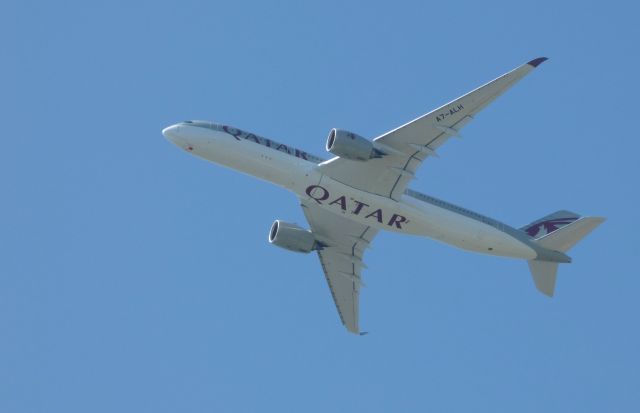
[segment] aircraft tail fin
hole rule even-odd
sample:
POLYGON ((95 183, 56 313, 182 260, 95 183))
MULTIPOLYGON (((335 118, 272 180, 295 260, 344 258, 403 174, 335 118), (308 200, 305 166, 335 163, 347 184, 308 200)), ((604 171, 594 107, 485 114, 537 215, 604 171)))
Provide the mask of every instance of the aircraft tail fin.
POLYGON ((572 223, 581 217, 580 215, 566 210, 560 210, 537 220, 519 229, 528 234, 532 239, 539 239, 572 223))
POLYGON ((540 238, 536 239, 536 242, 545 248, 557 251, 565 252, 572 248, 574 245, 605 221, 605 218, 601 217, 583 217, 548 234, 540 238))
MULTIPOLYGON (((546 249, 565 253, 603 222, 606 218, 598 217, 582 217, 568 211, 559 211, 533 223, 521 229, 535 239, 535 242, 546 249)), ((554 293, 557 275, 558 262, 538 260, 530 260, 528 263, 536 288, 544 294, 551 297, 554 293)))

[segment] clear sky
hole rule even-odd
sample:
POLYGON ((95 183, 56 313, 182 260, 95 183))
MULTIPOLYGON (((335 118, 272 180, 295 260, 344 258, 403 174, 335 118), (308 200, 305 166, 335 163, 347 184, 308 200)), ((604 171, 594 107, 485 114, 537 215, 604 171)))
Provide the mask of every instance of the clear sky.
POLYGON ((639 299, 638 129, 639 8, 633 2, 389 1, 254 2, 178 1, 41 2, 8 0, 0 8, 2 150, 0 164, 0 412, 316 412, 337 411, 640 412, 639 299), (325 135, 336 126, 373 138, 539 55, 551 58, 464 128, 464 140, 453 140, 440 150, 441 158, 425 162, 411 187, 518 226, 562 208, 609 220, 570 252, 575 262, 561 267, 555 299, 548 299, 535 290, 525 262, 472 254, 425 239, 381 233, 366 257, 365 288, 361 295, 361 325, 370 335, 355 337, 342 328, 316 256, 291 253, 267 244, 267 232, 274 218, 306 223, 294 196, 278 188, 187 155, 161 137, 161 128, 187 118, 223 122, 324 156, 325 135))

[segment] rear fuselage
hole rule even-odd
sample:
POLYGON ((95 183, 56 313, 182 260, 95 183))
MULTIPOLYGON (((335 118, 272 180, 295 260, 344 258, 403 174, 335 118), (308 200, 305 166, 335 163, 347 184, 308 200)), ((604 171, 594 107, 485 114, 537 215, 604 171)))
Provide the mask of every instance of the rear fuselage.
POLYGON ((304 151, 231 127, 208 122, 188 121, 169 127, 162 132, 174 143, 196 156, 276 184, 293 192, 302 199, 316 204, 327 210, 363 224, 382 230, 429 237, 463 249, 487 254, 534 260, 539 252, 536 244, 527 237, 525 233, 500 222, 435 198, 408 189, 398 202, 390 198, 362 191, 339 182, 321 173, 317 166, 323 160, 304 151))

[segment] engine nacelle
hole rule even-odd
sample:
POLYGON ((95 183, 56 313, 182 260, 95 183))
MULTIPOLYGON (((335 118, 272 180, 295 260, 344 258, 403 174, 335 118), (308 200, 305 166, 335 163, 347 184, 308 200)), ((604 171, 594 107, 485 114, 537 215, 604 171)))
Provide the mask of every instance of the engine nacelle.
POLYGON ((381 153, 375 149, 373 142, 365 138, 348 131, 335 128, 331 130, 327 140, 326 146, 326 150, 340 157, 352 160, 365 161, 374 158, 380 157, 381 153))
POLYGON ((303 229, 297 225, 285 222, 277 219, 272 225, 269 234, 269 242, 280 247, 291 251, 298 252, 308 253, 315 249, 318 249, 318 245, 311 231, 303 229))

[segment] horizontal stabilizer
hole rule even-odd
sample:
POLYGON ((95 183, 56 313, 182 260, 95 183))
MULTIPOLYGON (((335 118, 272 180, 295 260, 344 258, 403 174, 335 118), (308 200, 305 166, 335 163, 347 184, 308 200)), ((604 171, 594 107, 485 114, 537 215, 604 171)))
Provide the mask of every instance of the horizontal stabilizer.
POLYGON ((552 297, 554 293, 557 275, 558 263, 556 262, 551 262, 531 260, 528 263, 533 279, 537 289, 544 294, 550 297, 552 297))

